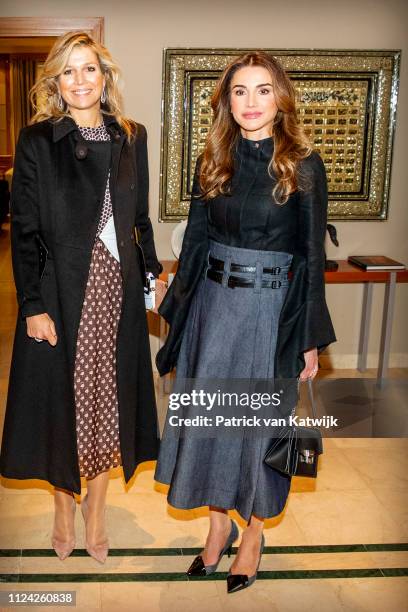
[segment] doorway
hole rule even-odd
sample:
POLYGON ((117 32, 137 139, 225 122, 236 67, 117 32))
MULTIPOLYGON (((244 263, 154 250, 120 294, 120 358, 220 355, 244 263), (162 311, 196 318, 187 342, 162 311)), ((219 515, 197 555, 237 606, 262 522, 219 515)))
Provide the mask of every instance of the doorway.
POLYGON ((7 219, 9 193, 11 185, 15 147, 20 129, 30 121, 32 110, 29 100, 29 92, 39 73, 42 65, 57 37, 69 31, 80 30, 88 32, 97 42, 103 42, 104 34, 104 18, 60 18, 7 17, 0 19, 0 226, 7 219))

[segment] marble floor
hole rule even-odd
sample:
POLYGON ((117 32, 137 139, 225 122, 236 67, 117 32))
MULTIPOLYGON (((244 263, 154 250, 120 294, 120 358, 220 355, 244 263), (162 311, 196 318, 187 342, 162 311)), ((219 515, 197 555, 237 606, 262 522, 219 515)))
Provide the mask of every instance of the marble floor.
MULTIPOLYGON (((189 612, 307 612, 312 611, 329 612, 400 612, 408 611, 408 444, 407 438, 326 438, 317 479, 293 478, 287 505, 281 515, 265 522, 266 545, 257 582, 250 589, 231 595, 226 594, 225 576, 231 561, 224 557, 216 574, 204 579, 186 579, 185 570, 201 549, 207 531, 207 513, 205 508, 189 511, 178 511, 166 504, 166 487, 153 481, 154 462, 141 465, 130 483, 125 486, 120 468, 112 471, 108 494, 107 521, 111 550, 106 564, 102 566, 89 557, 84 549, 84 527, 79 507, 76 513, 77 546, 73 555, 64 562, 59 561, 50 547, 53 506, 52 489, 44 482, 2 480, 0 488, 0 610, 14 610, 6 602, 7 591, 76 591, 76 611, 94 611, 189 612)), ((10 261, 9 230, 6 224, 0 236, 0 430, 3 418, 16 308, 10 261)), ((319 373, 320 378, 352 378, 358 376, 354 370, 324 370, 319 373)), ((157 380, 159 412, 162 420, 167 407, 157 380)), ((407 370, 390 370, 390 378, 407 379, 407 370)), ((244 523, 235 513, 231 513, 242 530, 244 523)), ((368 370, 364 376, 373 379, 376 371, 368 370)), ((52 604, 45 609, 58 610, 59 606, 52 604)))

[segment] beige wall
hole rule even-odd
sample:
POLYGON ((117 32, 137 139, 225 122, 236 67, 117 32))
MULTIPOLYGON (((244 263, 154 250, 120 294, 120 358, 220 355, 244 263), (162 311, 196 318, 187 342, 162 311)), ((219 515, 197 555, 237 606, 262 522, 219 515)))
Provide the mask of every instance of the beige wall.
MULTIPOLYGON (((405 58, 408 51, 406 2, 402 0, 344 0, 337 2, 326 0, 293 0, 287 3, 280 0, 189 0, 140 0, 116 2, 112 0, 72 0, 68 2, 49 0, 1 0, 0 16, 58 16, 62 17, 101 16, 105 17, 105 42, 122 67, 125 78, 125 100, 127 113, 147 126, 149 138, 151 189, 151 213, 160 258, 171 258, 170 237, 174 224, 158 224, 162 66, 162 51, 164 47, 246 47, 295 48, 402 49, 402 60, 396 134, 394 148, 389 219, 382 222, 336 222, 341 247, 327 246, 328 257, 345 259, 349 253, 382 253, 408 263, 408 199, 405 181, 407 176, 406 147, 408 140, 407 65, 405 58)), ((327 287, 327 299, 339 341, 327 350, 333 364, 339 367, 355 367, 362 298, 362 285, 327 287)), ((405 314, 408 310, 408 285, 398 285, 391 351, 391 365, 408 366, 408 338, 405 314)), ((376 367, 380 333, 382 304, 384 289, 380 285, 375 287, 373 313, 369 351, 369 365, 376 367)), ((152 348, 157 344, 154 338, 152 348)))

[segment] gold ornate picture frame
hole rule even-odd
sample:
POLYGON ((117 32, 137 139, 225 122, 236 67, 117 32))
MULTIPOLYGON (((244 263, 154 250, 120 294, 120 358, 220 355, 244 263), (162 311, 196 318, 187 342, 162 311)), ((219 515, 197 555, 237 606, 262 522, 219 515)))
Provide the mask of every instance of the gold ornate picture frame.
MULTIPOLYGON (((317 152, 322 156, 326 169, 329 193, 329 219, 383 220, 387 218, 393 143, 396 115, 399 79, 400 50, 318 50, 266 49, 281 62, 295 85, 299 120, 304 126, 317 152)), ((160 221, 174 222, 185 218, 188 214, 192 181, 196 160, 203 148, 212 120, 210 101, 216 80, 229 62, 249 49, 172 49, 164 49, 163 71, 160 208, 160 221)))

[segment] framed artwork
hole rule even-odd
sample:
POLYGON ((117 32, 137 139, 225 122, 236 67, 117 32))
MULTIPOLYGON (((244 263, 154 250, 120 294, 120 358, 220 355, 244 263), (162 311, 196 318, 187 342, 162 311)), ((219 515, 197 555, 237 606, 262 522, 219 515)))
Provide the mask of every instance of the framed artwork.
MULTIPOLYGON (((265 49, 280 61, 294 83, 299 121, 304 127, 315 150, 321 155, 326 169, 329 193, 329 219, 383 220, 387 218, 393 141, 395 127, 399 78, 400 50, 319 50, 265 49)), ((203 149, 212 121, 211 98, 218 77, 229 62, 251 49, 164 49, 163 65, 160 212, 160 221, 177 221, 187 217, 196 159, 203 149)))

